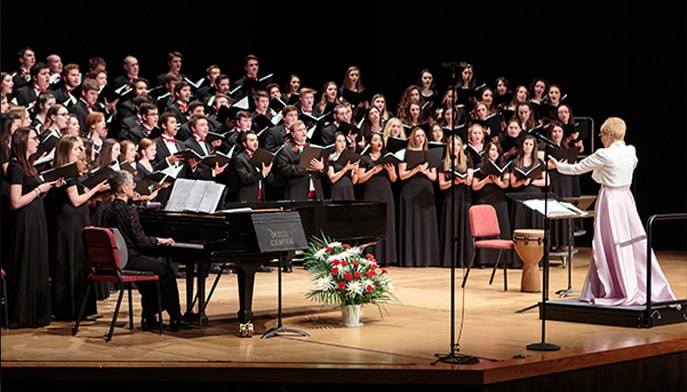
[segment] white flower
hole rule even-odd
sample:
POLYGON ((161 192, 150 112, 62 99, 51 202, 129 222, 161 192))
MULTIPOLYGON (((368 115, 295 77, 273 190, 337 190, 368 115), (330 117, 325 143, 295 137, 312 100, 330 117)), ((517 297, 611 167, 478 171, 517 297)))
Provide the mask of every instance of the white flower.
POLYGON ((324 276, 316 280, 316 286, 317 290, 321 290, 330 291, 334 289, 335 285, 335 283, 329 274, 328 276, 324 276))

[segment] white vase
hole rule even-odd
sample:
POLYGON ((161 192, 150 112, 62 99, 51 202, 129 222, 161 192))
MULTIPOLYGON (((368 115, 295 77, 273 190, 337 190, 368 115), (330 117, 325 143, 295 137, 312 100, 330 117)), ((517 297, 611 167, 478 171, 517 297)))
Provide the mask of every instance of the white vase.
POLYGON ((342 325, 349 327, 359 327, 363 325, 360 321, 360 317, 361 305, 347 305, 342 308, 342 325))

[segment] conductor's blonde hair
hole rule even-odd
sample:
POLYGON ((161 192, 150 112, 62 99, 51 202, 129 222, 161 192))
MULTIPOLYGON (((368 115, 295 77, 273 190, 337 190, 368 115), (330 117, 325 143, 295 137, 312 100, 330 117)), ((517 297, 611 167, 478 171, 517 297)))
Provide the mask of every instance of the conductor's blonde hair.
POLYGON ((626 125, 623 119, 616 117, 609 117, 601 126, 600 131, 602 134, 606 134, 611 136, 615 141, 619 140, 623 140, 626 132, 626 125))

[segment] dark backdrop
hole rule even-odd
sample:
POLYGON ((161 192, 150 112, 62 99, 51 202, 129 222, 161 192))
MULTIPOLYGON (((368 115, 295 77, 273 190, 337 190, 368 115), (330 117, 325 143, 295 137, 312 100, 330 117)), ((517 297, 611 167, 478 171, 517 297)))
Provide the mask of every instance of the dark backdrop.
MULTIPOLYGON (((493 1, 452 2, 422 1, 411 7, 402 7, 396 2, 383 5, 357 0, 342 2, 286 3, 269 7, 263 2, 181 2, 115 2, 69 1, 43 5, 19 0, 3 0, 0 6, 0 69, 9 71, 17 67, 16 50, 31 45, 40 60, 52 52, 60 53, 64 63, 75 62, 85 68, 88 57, 104 56, 112 79, 122 72, 122 58, 130 53, 139 59, 142 75, 152 77, 166 70, 166 53, 175 49, 184 53, 183 71, 194 79, 202 78, 205 67, 215 62, 235 80, 242 74, 242 58, 250 52, 259 55, 262 74, 273 73, 281 85, 289 73, 299 73, 304 85, 319 90, 328 79, 340 83, 348 65, 360 66, 364 85, 384 92, 390 107, 394 107, 404 88, 416 81, 421 68, 431 68, 441 88, 451 81, 451 69, 442 67, 443 62, 464 61, 474 64, 478 81, 491 84, 497 75, 507 76, 513 86, 540 76, 560 85, 572 104, 575 115, 593 117, 597 129, 607 116, 621 116, 628 122, 627 142, 636 145, 640 160, 633 187, 641 217, 687 211, 685 184, 687 180, 685 101, 686 8, 684 4, 639 2, 635 1, 604 5, 603 10, 570 2, 555 5, 551 2, 514 2, 505 6, 493 1)), ((687 226, 682 220, 656 223, 653 236, 656 248, 686 248, 687 226)), ((588 175, 583 176, 583 192, 596 193, 595 185, 588 175)))

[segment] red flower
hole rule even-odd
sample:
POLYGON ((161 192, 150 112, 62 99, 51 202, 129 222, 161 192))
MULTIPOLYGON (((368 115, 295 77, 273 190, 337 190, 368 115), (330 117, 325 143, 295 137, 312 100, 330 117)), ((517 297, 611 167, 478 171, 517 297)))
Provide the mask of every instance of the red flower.
POLYGON ((346 283, 344 282, 339 282, 337 286, 337 287, 339 290, 343 290, 346 286, 346 283))
POLYGON ((332 250, 332 246, 331 248, 330 246, 326 248, 326 252, 329 253, 331 253, 333 249, 332 250))
POLYGON ((369 285, 366 287, 366 291, 369 293, 373 292, 374 290, 373 286, 369 285))
POLYGON ((338 267, 334 267, 331 269, 331 273, 334 275, 336 275, 337 274, 339 270, 338 267))
POLYGON ((342 244, 342 247, 345 249, 349 249, 350 247, 350 245, 348 244, 342 244))
POLYGON ((353 274, 349 273, 345 273, 344 275, 344 279, 348 281, 354 280, 353 279, 353 274))
POLYGON ((358 271, 354 272, 354 274, 355 278, 359 278, 358 279, 362 277, 362 274, 358 271))
POLYGON ((367 276, 371 278, 375 276, 376 275, 375 271, 371 270, 368 270, 366 273, 367 276))

